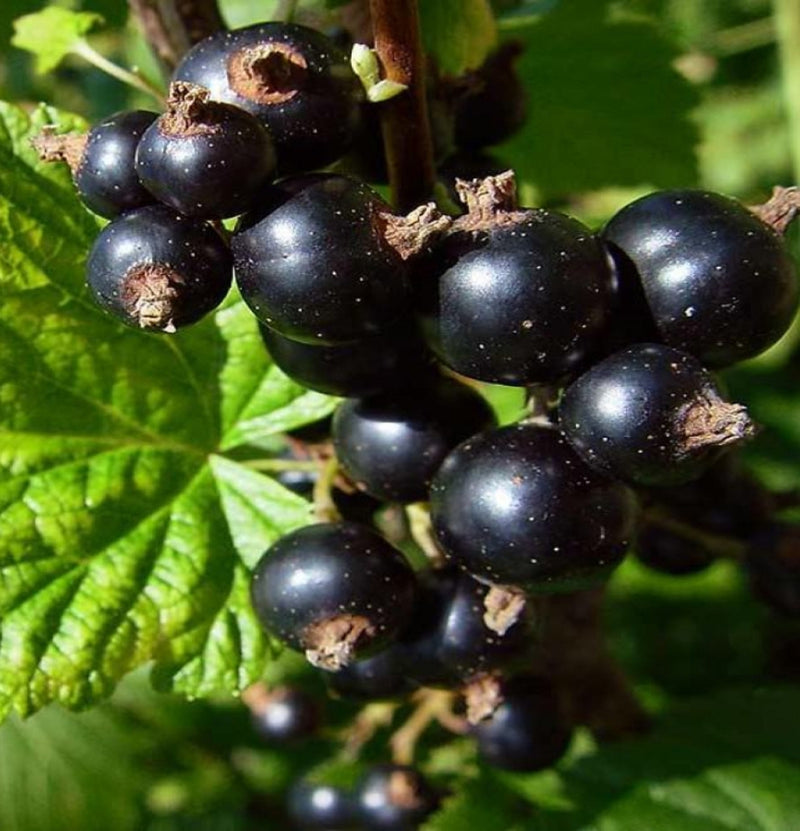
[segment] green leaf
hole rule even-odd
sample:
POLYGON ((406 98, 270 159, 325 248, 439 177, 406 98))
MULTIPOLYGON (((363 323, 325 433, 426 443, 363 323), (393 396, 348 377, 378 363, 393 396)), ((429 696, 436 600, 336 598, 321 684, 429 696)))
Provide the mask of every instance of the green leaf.
POLYGON ((245 443, 252 444, 329 412, 335 400, 304 390, 271 365, 261 344, 254 318, 234 295, 213 317, 172 337, 154 336, 119 325, 95 306, 84 287, 83 267, 99 223, 79 207, 64 166, 42 166, 28 141, 50 121, 65 129, 77 126, 75 120, 43 106, 30 114, 0 103, 0 441, 0 716, 12 708, 26 715, 54 700, 77 708, 109 694, 123 675, 140 664, 154 662, 157 683, 193 695, 239 690, 259 676, 268 649, 248 603, 248 569, 276 536, 310 521, 307 502, 223 454, 245 443))
POLYGON ((64 58, 78 47, 87 33, 104 21, 100 15, 89 12, 74 12, 60 6, 48 6, 40 11, 23 16, 14 21, 15 33, 11 43, 15 46, 32 53, 36 56, 36 71, 42 74, 53 71, 64 58))
POLYGON ((490 3, 486 0, 420 0, 420 21, 423 44, 426 52, 434 57, 441 72, 452 75, 459 75, 470 69, 479 67, 496 43, 497 37, 496 25, 490 3))
POLYGON ((525 50, 517 65, 528 93, 528 120, 522 130, 497 154, 516 171, 521 181, 534 185, 543 200, 613 185, 664 187, 694 185, 697 179, 696 146, 699 134, 689 115, 698 102, 697 92, 670 66, 678 53, 647 21, 610 18, 606 4, 597 0, 562 0, 552 11, 525 25, 513 21, 502 31, 524 42, 525 50))

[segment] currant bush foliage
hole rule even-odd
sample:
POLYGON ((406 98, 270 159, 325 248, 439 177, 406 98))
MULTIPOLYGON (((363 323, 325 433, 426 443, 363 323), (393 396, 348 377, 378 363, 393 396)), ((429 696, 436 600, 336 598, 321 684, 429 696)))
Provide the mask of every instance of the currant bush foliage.
POLYGON ((268 646, 251 612, 247 592, 249 569, 265 547, 281 534, 309 521, 307 503, 266 477, 224 455, 237 447, 263 444, 273 434, 327 414, 332 400, 300 388, 267 362, 254 321, 235 296, 210 320, 177 337, 160 338, 120 327, 96 309, 84 290, 84 260, 99 225, 77 205, 67 173, 37 161, 27 141, 49 123, 64 131, 80 127, 78 120, 44 106, 30 114, 3 104, 0 119, 0 387, 0 715, 13 708, 24 716, 53 700, 78 708, 109 694, 121 676, 142 663, 153 662, 157 684, 194 696, 240 689, 258 677, 268 646))

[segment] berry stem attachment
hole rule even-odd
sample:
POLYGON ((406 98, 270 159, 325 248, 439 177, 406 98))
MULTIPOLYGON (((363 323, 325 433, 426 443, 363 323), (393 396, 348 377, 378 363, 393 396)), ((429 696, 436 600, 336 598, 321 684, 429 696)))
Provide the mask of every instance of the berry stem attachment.
POLYGON ((800 188, 775 186, 769 200, 765 203, 750 208, 763 222, 771 227, 777 233, 781 235, 785 234, 788 228, 800 210, 800 188))
POLYGON ((318 466, 319 475, 314 485, 313 494, 314 513, 319 522, 334 522, 342 518, 341 517, 332 497, 332 490, 334 482, 337 476, 339 467, 337 458, 333 455, 318 466))
POLYGON ((415 708, 407 720, 392 736, 390 741, 393 762, 397 764, 408 765, 413 763, 417 743, 432 722, 436 721, 443 724, 449 723, 453 714, 453 705, 455 694, 450 691, 423 689, 415 697, 415 708))
POLYGON ((131 12, 137 19, 145 38, 165 69, 169 72, 176 66, 180 59, 195 43, 216 32, 226 28, 216 0, 128 0, 131 12))
POLYGON ((747 547, 745 543, 729 536, 709 533, 665 514, 655 509, 650 509, 644 513, 644 521, 652 525, 658 526, 676 535, 696 543, 715 557, 741 561, 746 553, 747 547))
POLYGON ((444 564, 444 555, 436 543, 432 531, 430 515, 427 505, 423 503, 415 503, 406 506, 406 513, 411 537, 428 559, 433 568, 441 568, 444 564))
POLYGON ((263 459, 254 459, 243 462, 244 466, 255 470, 267 472, 307 472, 314 473, 320 470, 320 464, 316 461, 310 461, 286 459, 268 458, 263 459))
POLYGON ((341 757, 345 760, 352 761, 357 759, 362 749, 372 738, 378 730, 390 725, 399 706, 397 702, 373 702, 365 706, 342 733, 343 743, 341 757))
POLYGON ((375 50, 382 65, 384 78, 389 81, 406 86, 406 91, 381 104, 382 128, 387 163, 395 210, 405 212, 430 199, 434 191, 435 179, 431 135, 425 88, 425 65, 420 38, 418 0, 370 0, 375 50))

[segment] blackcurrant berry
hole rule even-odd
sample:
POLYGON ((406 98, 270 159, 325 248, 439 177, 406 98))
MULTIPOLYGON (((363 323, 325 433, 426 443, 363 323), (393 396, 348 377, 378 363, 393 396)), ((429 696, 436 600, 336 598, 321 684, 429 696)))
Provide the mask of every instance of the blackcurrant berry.
POLYGON ((634 551, 639 560, 653 570, 675 576, 691 575, 704 571, 714 562, 714 555, 696 541, 654 524, 646 524, 637 535, 634 551))
POLYGON ((289 790, 287 807, 289 816, 298 831, 342 831, 355 827, 356 822, 354 802, 350 795, 340 788, 330 785, 299 780, 289 790))
POLYGON ((370 831, 412 831, 437 809, 440 800, 437 792, 417 770, 408 766, 384 764, 375 766, 365 774, 356 789, 355 797, 357 814, 362 826, 370 831))
POLYGON ((454 139, 457 147, 468 150, 475 150, 501 143, 512 136, 525 123, 527 107, 526 92, 515 65, 523 50, 522 44, 517 41, 506 41, 486 59, 483 65, 468 77, 469 88, 456 102, 455 110, 454 139))
POLYGON ((493 412, 483 396, 470 388, 453 380, 442 378, 432 384, 403 393, 397 392, 344 401, 336 410, 333 423, 333 439, 338 459, 347 474, 358 487, 375 497, 386 501, 406 503, 426 500, 431 480, 448 453, 463 440, 495 424, 493 412))
POLYGON ((134 160, 137 146, 142 135, 159 115, 149 111, 137 110, 117 113, 101 121, 85 135, 44 133, 32 142, 44 161, 66 161, 70 166, 75 184, 82 201, 94 213, 107 218, 113 218, 123 213, 155 202, 153 195, 142 185, 135 171, 134 160))
POLYGON ((341 156, 352 141, 359 125, 359 105, 363 96, 361 84, 351 69, 346 54, 324 35, 306 27, 294 24, 270 22, 212 35, 194 46, 181 61, 174 72, 173 81, 186 81, 208 88, 213 98, 247 110, 267 126, 276 144, 279 168, 284 173, 309 170, 326 166, 341 156))
POLYGON ((800 618, 800 526, 783 523, 772 523, 764 528, 751 540, 745 559, 745 566, 753 593, 773 610, 786 617, 800 618))
POLYGON ((330 688, 337 694, 345 698, 370 701, 399 698, 412 691, 415 687, 414 683, 408 678, 402 650, 397 648, 396 644, 391 644, 382 651, 371 657, 357 661, 326 676, 330 688))
POLYGON ((353 523, 341 522, 307 526, 284 536, 269 549, 255 567, 251 589, 252 602, 256 613, 265 629, 292 648, 304 650, 310 662, 324 669, 335 670, 349 663, 359 655, 387 644, 405 624, 413 603, 416 580, 413 573, 400 553, 370 528, 353 523))
POLYGON ((309 737, 318 729, 320 722, 320 708, 313 697, 299 688, 289 687, 279 687, 267 692, 252 704, 254 726, 259 734, 268 741, 276 743, 286 743, 309 737))
POLYGON ((635 502, 632 493, 624 486, 598 474, 584 464, 558 430, 534 425, 514 425, 482 434, 463 443, 448 456, 434 480, 431 491, 431 517, 437 540, 451 561, 481 579, 541 591, 556 591, 590 585, 606 577, 622 559, 633 531, 635 502))
POLYGON ((593 367, 568 387, 559 406, 559 423, 567 438, 587 464, 620 480, 641 485, 673 485, 696 478, 719 457, 721 449, 739 443, 754 433, 754 426, 743 406, 729 403, 723 399, 712 376, 691 355, 663 345, 637 344, 614 354, 593 367))
POLYGON ((136 172, 147 189, 162 202, 188 216, 217 219, 240 215, 250 208, 265 184, 273 178, 275 170, 275 155, 271 138, 267 130, 254 116, 234 106, 209 100, 209 91, 192 84, 182 82, 171 84, 167 110, 144 132, 136 152, 136 172))
POLYGON ((653 193, 628 205, 609 221, 602 235, 630 261, 640 277, 657 329, 665 343, 692 354, 707 366, 727 366, 760 353, 780 338, 791 322, 798 304, 798 288, 795 268, 778 235, 744 206, 719 194, 697 191, 669 191, 653 193))
POLYGON ((331 346, 303 343, 284 337, 261 323, 260 328, 264 343, 275 364, 288 376, 307 388, 335 396, 361 396, 408 385, 409 379, 429 373, 432 359, 411 323, 402 319, 383 333, 349 343, 331 346))
POLYGON ((407 311, 411 298, 406 266, 396 251, 385 242, 377 216, 390 209, 368 186, 345 177, 319 174, 283 180, 265 193, 260 208, 241 217, 232 240, 236 279, 243 297, 258 319, 286 337, 311 344, 332 345, 381 334, 407 311))
POLYGON ((97 302, 127 325, 155 331, 170 332, 197 321, 221 303, 230 287, 232 273, 230 253, 221 236, 206 223, 184 217, 165 207, 153 205, 130 212, 109 223, 100 233, 90 252, 87 267, 87 282, 97 302))
POLYGON ((480 722, 471 729, 476 739, 480 756, 491 765, 507 770, 531 772, 544 769, 551 766, 561 758, 568 748, 571 738, 571 730, 562 717, 554 691, 545 681, 532 677, 523 676, 504 682, 502 688, 502 702, 490 717, 480 722))
POLYGON ((445 240, 435 250, 417 284, 418 300, 424 331, 436 355, 451 368, 471 378, 509 385, 553 382, 576 371, 595 348, 598 336, 603 332, 613 306, 613 279, 603 248, 586 227, 564 215, 542 210, 514 210, 514 179, 506 174, 479 182, 457 184, 470 211, 456 222, 445 240))

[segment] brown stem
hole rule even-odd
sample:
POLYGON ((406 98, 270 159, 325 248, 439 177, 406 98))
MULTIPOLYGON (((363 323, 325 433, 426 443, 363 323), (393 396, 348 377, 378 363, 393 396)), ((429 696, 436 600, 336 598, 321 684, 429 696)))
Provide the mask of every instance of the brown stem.
POLYGON ((216 0, 128 0, 130 11, 136 17, 146 39, 166 70, 172 71, 181 58, 195 43, 216 32, 226 28, 216 0))
POLYGON ((435 182, 435 172, 425 86, 425 63, 420 41, 419 20, 417 0, 370 0, 375 49, 383 68, 385 78, 408 86, 405 91, 386 102, 378 105, 381 109, 383 138, 395 210, 406 212, 432 198, 435 182))
POLYGON ((452 707, 455 696, 453 692, 431 689, 423 689, 415 697, 416 707, 404 724, 394 733, 390 741, 393 761, 397 764, 408 765, 413 762, 416 746, 420 738, 432 722, 447 722, 452 713, 452 707))
POLYGON ((603 609, 604 589, 600 588, 562 595, 547 596, 539 601, 542 670, 555 684, 567 716, 573 724, 587 726, 599 740, 614 740, 643 732, 650 720, 636 697, 625 674, 609 650, 603 626, 603 609))
POLYGON ((800 210, 800 188, 775 186, 769 200, 765 203, 751 207, 752 211, 766 224, 773 228, 779 234, 784 235, 788 228, 800 210))

